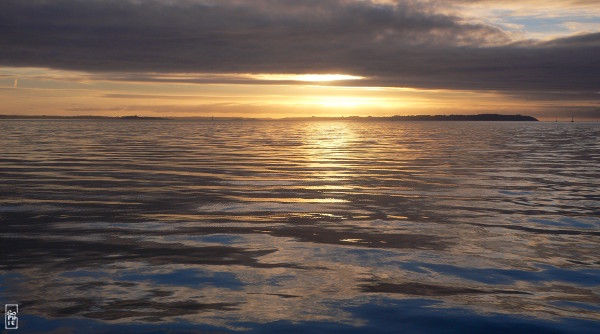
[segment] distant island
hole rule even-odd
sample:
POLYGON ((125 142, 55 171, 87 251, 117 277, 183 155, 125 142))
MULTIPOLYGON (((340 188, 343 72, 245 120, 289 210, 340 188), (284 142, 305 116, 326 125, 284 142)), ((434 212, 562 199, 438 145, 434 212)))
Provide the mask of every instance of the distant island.
POLYGON ((431 115, 403 116, 392 116, 392 120, 417 121, 539 121, 535 118, 530 116, 518 115, 484 114, 478 114, 476 115, 431 115))
POLYGON ((169 118, 158 117, 142 116, 132 115, 134 116, 123 116, 119 117, 120 119, 129 120, 164 120, 169 118))
POLYGON ((83 115, 68 116, 56 115, 0 115, 0 119, 47 119, 51 120, 52 119, 56 120, 63 119, 69 119, 98 120, 120 119, 125 120, 168 120, 172 118, 157 117, 145 116, 139 116, 135 115, 131 116, 105 116, 83 115))
MULTIPOLYGON (((397 115, 391 116, 367 116, 329 117, 295 117, 281 118, 280 120, 348 120, 391 121, 537 121, 539 120, 531 116, 519 115, 483 114, 477 114, 475 115, 419 115, 401 116, 397 115)), ((135 115, 131 116, 89 116, 85 115, 77 116, 62 116, 40 115, 0 115, 0 119, 84 119, 91 120, 95 119, 120 120, 192 120, 215 121, 229 121, 236 120, 259 121, 278 120, 275 118, 266 118, 262 119, 256 118, 226 117, 173 117, 165 118, 161 117, 139 116, 135 115)))
POLYGON ((485 114, 477 114, 475 115, 417 115, 399 116, 399 115, 379 117, 370 116, 364 117, 355 116, 343 117, 297 117, 287 118, 285 119, 298 120, 308 120, 306 119, 315 120, 373 120, 396 121, 537 121, 539 120, 531 116, 517 115, 485 114))

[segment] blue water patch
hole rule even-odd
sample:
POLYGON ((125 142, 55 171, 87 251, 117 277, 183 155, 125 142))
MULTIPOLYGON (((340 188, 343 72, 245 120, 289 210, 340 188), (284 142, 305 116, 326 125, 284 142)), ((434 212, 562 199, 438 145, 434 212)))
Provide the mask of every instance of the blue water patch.
POLYGON ((469 310, 458 308, 435 308, 436 302, 424 299, 415 299, 395 300, 385 299, 377 302, 364 304, 354 307, 344 308, 356 318, 366 321, 365 325, 359 326, 321 321, 310 321, 300 322, 280 321, 261 324, 251 323, 235 323, 242 327, 253 328, 243 333, 379 333, 462 333, 466 334, 477 333, 597 333, 600 328, 600 324, 593 321, 567 318, 551 321, 528 317, 509 316, 500 314, 482 315, 469 310))
POLYGON ((247 328, 247 330, 235 330, 203 324, 195 324, 187 322, 179 322, 148 324, 141 323, 123 324, 110 324, 95 320, 76 318, 48 319, 42 317, 27 315, 21 312, 20 319, 20 329, 29 333, 43 333, 52 331, 97 333, 198 333, 246 333, 250 334, 267 333, 386 333, 462 333, 466 334, 479 333, 600 333, 600 322, 588 320, 568 318, 559 318, 552 321, 538 318, 513 316, 500 314, 484 315, 465 309, 457 308, 437 308, 438 302, 425 299, 407 299, 403 300, 381 299, 373 302, 351 307, 339 306, 356 318, 364 321, 364 325, 354 325, 328 321, 279 321, 263 323, 237 322, 230 324, 240 328, 247 328))
POLYGON ((558 220, 542 219, 536 218, 528 220, 533 223, 546 225, 549 226, 565 227, 574 228, 584 228, 586 229, 598 227, 598 224, 586 223, 571 217, 562 217, 558 220))
POLYGON ((407 262, 400 265, 405 270, 421 273, 427 273, 427 269, 432 270, 438 273, 457 277, 487 284, 510 284, 516 281, 558 281, 571 283, 579 285, 591 286, 600 285, 600 269, 589 268, 575 269, 567 269, 544 265, 540 267, 543 270, 535 271, 528 271, 512 269, 482 268, 461 267, 445 264, 436 264, 417 262, 407 262))
POLYGON ((596 305, 580 302, 562 300, 560 301, 551 302, 551 305, 552 304, 559 307, 564 307, 571 308, 579 310, 586 310, 594 312, 600 312, 600 305, 596 305))
POLYGON ((545 265, 541 267, 545 269, 540 272, 543 279, 540 280, 553 280, 567 282, 579 285, 592 286, 596 286, 600 285, 600 269, 592 268, 587 268, 572 270, 545 265))
POLYGON ((534 192, 526 191, 515 191, 501 190, 500 193, 507 195, 516 195, 514 196, 523 195, 529 195, 533 193, 534 192))
POLYGON ((292 281, 297 279, 298 278, 294 275, 275 275, 265 280, 265 285, 270 287, 281 286, 282 286, 282 283, 292 281))
POLYGON ((570 226, 581 228, 594 228, 599 226, 598 222, 595 223, 597 224, 587 223, 582 221, 574 218, 572 217, 564 217, 560 219, 560 221, 569 225, 570 226))
POLYGON ((568 224, 562 223, 559 221, 552 220, 548 219, 530 219, 529 222, 550 226, 565 227, 569 226, 568 224))
POLYGON ((477 268, 461 267, 444 264, 435 264, 415 262, 410 262, 401 265, 404 269, 415 272, 424 273, 428 272, 427 269, 432 270, 438 273, 448 275, 459 277, 465 279, 488 284, 509 284, 517 280, 522 280, 527 281, 538 280, 536 274, 532 272, 518 270, 487 268, 477 268))
POLYGON ((527 317, 521 317, 498 314, 490 315, 482 315, 462 308, 435 308, 432 302, 424 299, 392 300, 387 299, 379 303, 373 303, 365 304, 349 309, 354 315, 367 321, 367 325, 352 331, 358 333, 503 333, 597 333, 600 329, 600 323, 596 322, 577 319, 557 319, 557 321, 551 321, 527 317))
POLYGON ((226 245, 230 245, 240 241, 242 240, 242 237, 238 236, 239 235, 219 234, 210 234, 212 235, 200 236, 196 239, 202 242, 211 243, 217 243, 226 245))
POLYGON ((141 323, 133 324, 110 324, 95 320, 75 318, 49 319, 41 317, 28 315, 24 315, 25 309, 19 313, 19 330, 14 331, 18 333, 46 333, 50 332, 69 333, 83 333, 98 334, 121 333, 141 334, 184 333, 232 333, 232 331, 224 328, 203 324, 193 324, 180 322, 157 324, 145 324, 141 323))
POLYGON ((358 263, 390 263, 390 259, 393 259, 398 256, 399 252, 392 251, 384 249, 353 248, 351 249, 339 249, 341 257, 341 262, 346 262, 348 258, 348 255, 354 256, 358 263))
POLYGON ((125 274, 120 276, 119 279, 126 281, 149 281, 155 284, 177 286, 184 286, 196 288, 200 287, 209 286, 234 290, 240 290, 245 284, 239 280, 237 278, 235 274, 228 272, 207 272, 194 269, 181 269, 168 273, 151 274, 131 273, 125 274))
POLYGON ((4 294, 7 291, 11 289, 11 286, 13 286, 19 282, 19 281, 25 277, 25 276, 15 272, 6 272, 0 275, 0 294, 4 294))

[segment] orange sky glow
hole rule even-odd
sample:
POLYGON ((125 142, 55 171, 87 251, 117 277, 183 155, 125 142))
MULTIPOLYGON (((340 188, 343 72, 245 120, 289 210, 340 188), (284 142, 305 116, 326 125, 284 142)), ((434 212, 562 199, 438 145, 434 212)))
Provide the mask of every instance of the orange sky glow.
MULTIPOLYGON (((190 75, 160 75, 166 82, 119 81, 80 72, 56 70, 40 68, 1 68, 0 97, 4 102, 0 107, 0 114, 11 115, 63 115, 67 116, 84 115, 118 116, 129 115, 177 117, 209 117, 213 116, 273 118, 323 116, 327 117, 354 116, 375 116, 443 114, 512 113, 542 115, 542 119, 553 120, 560 117, 544 114, 545 107, 556 107, 556 101, 531 101, 492 91, 480 91, 360 86, 361 77, 348 75, 332 74, 319 75, 315 74, 298 75, 280 74, 247 74, 221 76, 227 79, 242 79, 242 83, 231 82, 215 83, 191 83, 185 82, 190 75), (355 81, 352 86, 338 85, 350 81, 355 81)), ((593 107, 593 103, 581 100, 581 104, 593 107)))
POLYGON ((309 1, 284 2, 269 0, 236 1, 194 0, 123 0, 119 6, 99 0, 90 0, 85 7, 72 0, 25 2, 9 0, 0 3, 0 20, 5 38, 0 41, 0 115, 52 115, 249 117, 371 116, 498 113, 531 115, 542 120, 600 119, 600 74, 597 60, 600 56, 600 2, 588 0, 561 0, 552 2, 535 0, 427 1, 358 0, 313 2, 309 1))

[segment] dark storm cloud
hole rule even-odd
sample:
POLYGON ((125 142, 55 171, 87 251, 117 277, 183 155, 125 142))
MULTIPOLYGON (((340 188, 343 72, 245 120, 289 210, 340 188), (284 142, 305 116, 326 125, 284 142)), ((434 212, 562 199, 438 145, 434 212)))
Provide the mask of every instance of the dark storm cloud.
MULTIPOLYGON (((565 107, 553 107, 547 108, 547 113, 549 116, 553 116, 561 118, 568 118, 573 117, 577 120, 596 120, 600 119, 600 107, 578 106, 569 106, 565 107)), ((600 233, 597 234, 600 235, 600 233)))
POLYGON ((591 34, 541 43, 526 42, 511 43, 510 36, 498 28, 482 24, 465 23, 461 17, 440 14, 435 8, 416 1, 403 1, 393 5, 377 4, 365 1, 318 0, 279 1, 275 0, 229 1, 90 0, 86 1, 65 0, 43 1, 3 0, 0 5, 0 65, 47 67, 102 72, 142 73, 146 72, 243 73, 344 73, 370 77, 359 84, 437 88, 503 90, 523 89, 534 90, 574 90, 593 91, 600 88, 600 70, 596 60, 600 58, 600 34, 591 34))

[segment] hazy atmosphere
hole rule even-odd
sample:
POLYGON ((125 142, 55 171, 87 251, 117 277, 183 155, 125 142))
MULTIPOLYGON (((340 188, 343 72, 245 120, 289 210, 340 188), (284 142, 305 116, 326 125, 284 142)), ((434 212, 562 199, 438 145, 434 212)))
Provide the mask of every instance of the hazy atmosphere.
POLYGON ((586 0, 450 1, 328 1, 138 0, 109 1, 41 0, 5 0, 0 3, 0 99, 0 114, 61 115, 233 116, 252 117, 449 114, 490 113, 519 113, 535 116, 542 120, 600 119, 600 2, 586 0))

